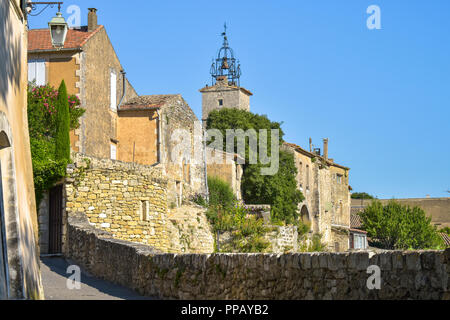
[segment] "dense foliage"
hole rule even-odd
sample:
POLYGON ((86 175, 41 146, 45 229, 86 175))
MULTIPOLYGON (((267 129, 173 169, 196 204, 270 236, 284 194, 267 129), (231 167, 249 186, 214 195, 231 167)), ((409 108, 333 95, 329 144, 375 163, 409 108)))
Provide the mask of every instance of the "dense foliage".
POLYGON ((242 204, 237 201, 230 186, 224 181, 215 177, 208 177, 209 195, 209 204, 207 214, 208 219, 212 225, 215 232, 220 234, 227 231, 231 233, 231 240, 227 245, 220 249, 221 252, 260 252, 267 248, 269 244, 263 237, 267 230, 263 223, 263 219, 259 218, 251 212, 242 204))
POLYGON ((351 196, 352 199, 376 199, 373 196, 367 193, 363 192, 355 192, 357 193, 352 193, 351 196))
POLYGON ((209 201, 209 206, 213 207, 217 209, 227 209, 231 208, 235 205, 236 199, 232 190, 229 184, 222 180, 216 177, 212 177, 208 177, 209 201))
MULTIPOLYGON (((260 168, 271 166, 262 164, 258 157, 258 164, 250 164, 250 152, 255 152, 258 150, 249 150, 248 138, 246 140, 245 157, 244 171, 242 181, 242 192, 243 198, 246 203, 257 204, 270 204, 272 208, 272 220, 280 220, 289 223, 295 223, 298 218, 298 204, 305 198, 297 188, 296 178, 297 172, 294 161, 294 156, 284 151, 272 150, 279 153, 279 169, 277 173, 273 175, 262 175, 260 168)), ((259 130, 269 130, 275 129, 279 130, 279 143, 281 146, 283 134, 280 123, 270 121, 267 116, 254 114, 243 110, 225 108, 211 112, 207 121, 207 129, 216 129, 220 130, 223 136, 223 150, 226 151, 226 129, 241 129, 245 131, 252 129, 256 130, 258 142, 259 140, 259 130)), ((267 153, 269 157, 272 154, 271 145, 271 136, 269 131, 267 135, 267 153)), ((235 140, 235 152, 238 153, 237 144, 235 140)))
MULTIPOLYGON (((59 111, 58 99, 60 96, 57 90, 48 85, 38 87, 30 83, 28 90, 28 121, 35 188, 37 205, 41 201, 43 192, 51 187, 60 179, 65 176, 65 171, 68 159, 56 158, 56 146, 54 137, 56 135, 58 123, 58 109, 59 111)), ((76 129, 79 125, 79 118, 84 114, 84 109, 80 108, 80 101, 74 94, 64 98, 68 102, 70 121, 70 129, 76 129)))
POLYGON ((443 245, 442 241, 435 227, 431 226, 431 218, 427 217, 423 209, 419 207, 411 207, 402 205, 396 201, 392 200, 387 205, 383 205, 380 201, 375 200, 360 214, 364 230, 368 231, 368 236, 376 240, 383 249, 423 249, 438 248, 443 245))

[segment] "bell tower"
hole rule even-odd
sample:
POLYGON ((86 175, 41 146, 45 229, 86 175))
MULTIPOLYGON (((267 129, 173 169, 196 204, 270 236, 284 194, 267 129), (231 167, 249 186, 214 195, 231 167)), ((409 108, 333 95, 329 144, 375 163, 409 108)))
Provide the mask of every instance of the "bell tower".
POLYGON ((207 85, 199 91, 202 93, 202 120, 206 121, 210 113, 214 110, 225 108, 235 108, 250 111, 250 98, 253 94, 248 90, 240 86, 240 80, 241 72, 239 60, 235 58, 233 49, 229 45, 227 34, 227 27, 225 23, 223 34, 222 32, 223 43, 217 55, 216 59, 213 59, 210 72, 211 76, 211 86, 207 85))

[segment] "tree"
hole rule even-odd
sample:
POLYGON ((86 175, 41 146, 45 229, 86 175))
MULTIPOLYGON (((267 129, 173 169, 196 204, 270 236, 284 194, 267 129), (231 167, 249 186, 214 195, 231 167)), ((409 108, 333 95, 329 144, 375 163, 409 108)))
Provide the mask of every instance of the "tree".
POLYGON ((66 86, 64 80, 62 80, 58 92, 58 96, 56 104, 57 109, 56 118, 55 148, 55 160, 66 160, 68 164, 70 161, 70 121, 69 106, 66 86))
MULTIPOLYGON (((272 219, 283 221, 290 223, 295 222, 298 217, 298 205, 304 198, 302 194, 297 188, 296 178, 297 172, 293 155, 279 150, 271 150, 271 136, 269 131, 267 142, 267 153, 270 158, 272 151, 279 152, 279 169, 277 173, 273 175, 261 175, 261 168, 266 165, 261 164, 259 157, 257 164, 250 164, 250 152, 256 152, 256 150, 250 150, 248 140, 246 140, 244 157, 245 159, 244 171, 242 181, 242 192, 243 198, 246 203, 257 204, 270 204, 272 207, 272 219)), ((257 138, 259 142, 259 130, 270 130, 274 129, 279 130, 279 143, 281 146, 283 134, 281 127, 281 123, 270 121, 267 116, 255 114, 244 110, 225 108, 211 112, 207 120, 207 129, 216 129, 220 130, 223 136, 223 150, 226 151, 226 129, 241 129, 245 131, 253 128, 256 132, 257 138)), ((234 152, 238 152, 236 142, 234 152)))
POLYGON ((437 248, 443 245, 436 228, 431 225, 431 218, 427 217, 424 210, 417 206, 413 207, 405 206, 393 200, 384 206, 379 200, 375 200, 360 214, 362 222, 363 229, 367 231, 369 237, 376 239, 382 248, 387 249, 420 249, 437 248))
POLYGON ((352 199, 374 199, 376 198, 371 195, 367 193, 363 192, 355 192, 357 193, 352 193, 351 196, 352 199))

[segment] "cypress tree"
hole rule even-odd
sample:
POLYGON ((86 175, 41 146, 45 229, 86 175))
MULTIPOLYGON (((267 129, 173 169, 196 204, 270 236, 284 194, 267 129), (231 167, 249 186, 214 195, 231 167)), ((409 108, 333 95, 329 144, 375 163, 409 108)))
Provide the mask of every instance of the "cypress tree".
POLYGON ((66 86, 64 80, 63 80, 60 85, 58 92, 58 97, 56 105, 57 109, 56 122, 55 147, 55 160, 66 160, 68 164, 70 161, 70 137, 69 133, 70 129, 70 117, 68 99, 67 91, 66 86))

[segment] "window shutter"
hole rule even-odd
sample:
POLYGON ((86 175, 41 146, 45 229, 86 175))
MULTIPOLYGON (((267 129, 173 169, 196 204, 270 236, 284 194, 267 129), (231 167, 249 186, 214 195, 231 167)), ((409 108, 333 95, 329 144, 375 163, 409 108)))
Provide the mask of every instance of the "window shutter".
POLYGON ((45 61, 37 61, 36 64, 36 84, 40 86, 44 86, 46 83, 46 74, 45 61))
POLYGON ((28 81, 30 82, 35 81, 37 86, 44 86, 46 83, 46 69, 45 60, 30 60, 28 63, 28 81))
POLYGON ((110 105, 111 110, 116 111, 117 111, 117 104, 116 100, 117 94, 116 90, 117 78, 116 74, 113 72, 111 72, 111 94, 110 98, 111 106, 110 105))
POLYGON ((111 144, 111 150, 110 148, 111 154, 111 158, 112 160, 116 160, 117 158, 117 150, 116 145, 111 144))
POLYGON ((28 64, 28 81, 31 82, 35 80, 36 78, 36 61, 29 61, 28 64))

